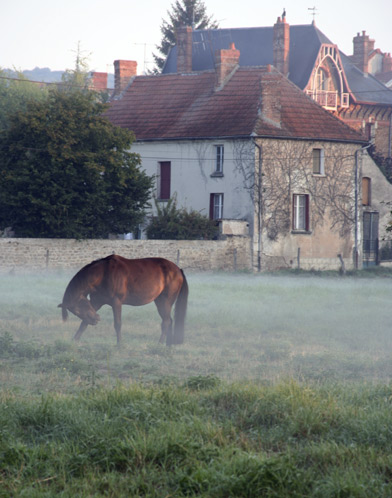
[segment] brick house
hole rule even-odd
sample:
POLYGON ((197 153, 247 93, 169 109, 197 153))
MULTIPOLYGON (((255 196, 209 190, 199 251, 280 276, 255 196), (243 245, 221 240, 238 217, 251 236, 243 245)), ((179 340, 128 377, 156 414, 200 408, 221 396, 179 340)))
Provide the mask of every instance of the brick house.
POLYGON ((362 147, 367 143, 365 138, 315 102, 282 74, 271 66, 240 66, 240 50, 232 43, 228 48, 216 50, 214 69, 190 71, 188 55, 179 52, 178 66, 182 72, 147 76, 132 75, 127 87, 117 91, 117 98, 111 102, 107 115, 113 124, 133 130, 136 138, 132 150, 141 154, 143 168, 156 178, 156 198, 162 203, 175 195, 179 205, 198 210, 214 219, 242 221, 242 225, 248 224, 252 242, 254 269, 270 269, 296 267, 299 261, 302 268, 338 268, 343 260, 347 269, 362 262, 363 219, 362 214, 362 147))
POLYGON ((163 74, 192 71, 200 71, 214 68, 214 54, 216 50, 228 47, 233 42, 240 52, 239 66, 244 67, 272 64, 291 81, 321 105, 375 142, 375 150, 385 158, 390 158, 392 154, 392 91, 384 85, 385 79, 392 78, 392 60, 390 55, 374 49, 374 43, 365 32, 354 37, 353 42, 354 52, 352 56, 347 56, 317 28, 315 24, 290 26, 285 17, 278 19, 274 26, 249 28, 194 30, 188 26, 180 31, 177 45, 171 49, 163 69, 163 74))

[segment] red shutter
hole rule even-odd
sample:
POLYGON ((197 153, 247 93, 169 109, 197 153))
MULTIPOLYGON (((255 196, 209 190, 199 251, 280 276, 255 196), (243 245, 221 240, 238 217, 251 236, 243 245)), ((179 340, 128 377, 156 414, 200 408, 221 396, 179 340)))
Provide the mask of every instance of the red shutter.
POLYGON ((161 162, 160 165, 160 199, 170 199, 170 193, 171 173, 171 163, 169 162, 161 162))
POLYGON ((209 213, 210 219, 214 219, 214 194, 210 194, 210 206, 209 213))
POLYGON ((309 195, 305 195, 305 230, 308 231, 309 231, 310 224, 309 223, 309 195))
POLYGON ((292 199, 292 230, 295 230, 295 194, 293 194, 292 199))

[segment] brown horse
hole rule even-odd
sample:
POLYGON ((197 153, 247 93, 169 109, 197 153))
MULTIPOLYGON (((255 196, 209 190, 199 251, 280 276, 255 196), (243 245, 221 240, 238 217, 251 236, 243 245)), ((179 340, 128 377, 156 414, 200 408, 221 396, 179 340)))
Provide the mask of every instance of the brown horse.
POLYGON ((184 328, 188 296, 188 286, 186 278, 182 270, 173 263, 165 259, 161 258, 127 259, 117 255, 112 255, 105 258, 94 261, 84 267, 72 278, 67 287, 61 304, 63 321, 68 318, 68 310, 83 320, 73 339, 78 340, 88 325, 96 325, 100 318, 96 311, 106 304, 112 306, 114 321, 114 326, 117 336, 117 345, 121 340, 121 308, 123 304, 140 306, 154 301, 162 319, 160 343, 166 338, 166 345, 182 344, 184 339, 184 328), (174 327, 174 335, 172 331, 171 309, 175 302, 174 327))

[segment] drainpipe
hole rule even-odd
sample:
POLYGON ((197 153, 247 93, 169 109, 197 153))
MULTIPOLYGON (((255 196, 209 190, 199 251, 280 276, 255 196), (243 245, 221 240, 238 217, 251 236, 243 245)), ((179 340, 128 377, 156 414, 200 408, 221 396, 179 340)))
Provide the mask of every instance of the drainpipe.
POLYGON ((262 198, 262 147, 257 144, 255 140, 253 140, 254 145, 258 150, 258 167, 257 184, 256 182, 257 188, 257 225, 258 237, 257 260, 257 269, 259 273, 261 270, 261 242, 262 220, 262 212, 261 208, 262 198))
POLYGON ((354 265, 355 269, 358 269, 358 256, 359 252, 358 247, 359 223, 358 215, 359 215, 358 203, 359 195, 359 153, 362 153, 372 145, 372 143, 370 143, 366 146, 356 150, 355 155, 355 230, 354 253, 354 265))

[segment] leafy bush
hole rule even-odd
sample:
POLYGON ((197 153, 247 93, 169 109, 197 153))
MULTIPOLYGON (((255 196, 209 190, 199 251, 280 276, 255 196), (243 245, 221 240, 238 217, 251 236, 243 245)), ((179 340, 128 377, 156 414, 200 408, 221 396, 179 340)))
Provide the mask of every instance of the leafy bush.
POLYGON ((210 240, 216 238, 218 233, 218 229, 215 220, 211 220, 197 211, 193 210, 188 211, 184 208, 177 208, 176 198, 172 198, 166 204, 162 205, 155 200, 157 215, 153 217, 146 230, 147 235, 149 239, 182 240, 196 240, 203 239, 210 240))

